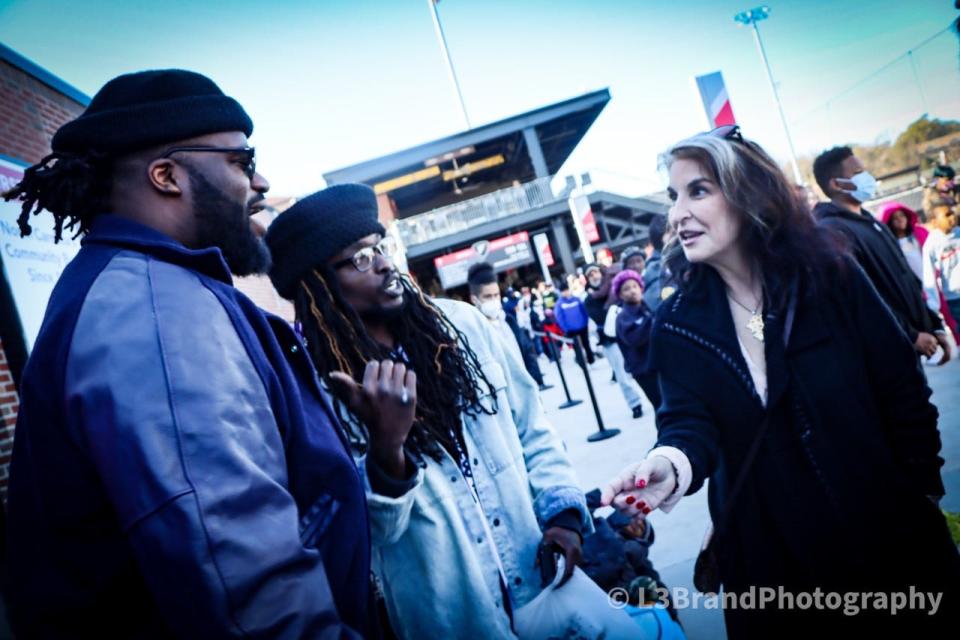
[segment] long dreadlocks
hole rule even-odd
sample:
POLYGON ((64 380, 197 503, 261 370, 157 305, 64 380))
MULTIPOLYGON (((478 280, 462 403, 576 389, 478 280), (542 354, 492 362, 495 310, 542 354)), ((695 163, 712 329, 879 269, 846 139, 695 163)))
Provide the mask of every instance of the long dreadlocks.
POLYGON ((19 198, 23 202, 22 209, 17 221, 22 236, 31 235, 30 217, 48 209, 54 216, 54 242, 60 242, 64 230, 73 231, 72 239, 89 231, 94 216, 106 210, 112 183, 111 164, 107 155, 96 152, 80 154, 56 152, 45 157, 38 163, 27 169, 21 182, 3 194, 4 199, 8 201, 19 198))
MULTIPOLYGON (((475 353, 470 349, 461 333, 406 275, 400 276, 405 302, 403 312, 393 326, 404 355, 398 356, 369 336, 359 315, 345 300, 331 268, 323 265, 303 278, 294 300, 297 321, 318 371, 331 387, 330 373, 342 370, 360 383, 367 361, 389 359, 401 361, 417 373, 417 405, 415 418, 405 448, 421 462, 424 454, 439 461, 443 448, 452 452, 454 436, 462 441, 461 413, 474 416, 484 413, 491 415, 497 412, 496 392, 485 376, 475 353), (481 380, 492 393, 493 402, 489 407, 481 403, 481 380)), ((366 434, 358 432, 354 425, 347 425, 351 440, 362 448, 368 444, 366 434)))

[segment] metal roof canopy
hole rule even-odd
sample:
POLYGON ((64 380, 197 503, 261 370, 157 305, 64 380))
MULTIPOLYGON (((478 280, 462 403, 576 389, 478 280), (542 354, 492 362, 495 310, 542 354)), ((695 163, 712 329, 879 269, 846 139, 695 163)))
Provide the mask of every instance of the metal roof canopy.
POLYGON ((455 180, 444 179, 444 173, 455 169, 454 160, 448 158, 440 160, 438 173, 389 190, 389 194, 396 204, 399 216, 403 218, 484 194, 510 185, 516 181, 521 183, 557 173, 611 98, 609 90, 603 89, 588 94, 543 107, 401 151, 323 174, 327 183, 361 182, 371 186, 428 169, 447 154, 456 154, 456 167, 502 156, 503 161, 455 180))

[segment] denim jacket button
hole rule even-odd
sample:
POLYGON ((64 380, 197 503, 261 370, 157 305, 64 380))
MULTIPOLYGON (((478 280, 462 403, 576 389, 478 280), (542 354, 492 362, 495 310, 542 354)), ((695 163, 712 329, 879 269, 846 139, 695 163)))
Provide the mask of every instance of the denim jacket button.
POLYGON ((516 577, 514 580, 514 584, 518 586, 522 584, 522 578, 520 577, 516 577))
POLYGON ((476 540, 478 544, 482 544, 483 540, 483 538, 478 536, 476 540))
POLYGON ((499 518, 495 518, 493 522, 493 524, 496 528, 497 527, 500 525, 500 521, 499 518))
POLYGON ((451 476, 451 482, 456 482, 457 480, 456 476, 451 476))

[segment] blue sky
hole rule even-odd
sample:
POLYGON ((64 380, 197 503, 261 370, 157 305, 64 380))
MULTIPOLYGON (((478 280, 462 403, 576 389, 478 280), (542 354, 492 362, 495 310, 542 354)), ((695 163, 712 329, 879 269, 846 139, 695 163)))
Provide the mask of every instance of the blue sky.
MULTIPOLYGON (((166 2, 0 0, 0 41, 90 95, 116 74, 145 68, 184 67, 208 74, 242 103, 254 119, 260 167, 278 195, 304 195, 322 186, 321 173, 459 131, 463 126, 434 33, 427 0, 313 0, 166 2)), ((788 150, 750 30, 735 25, 733 14, 756 5, 751 0, 678 2, 658 0, 441 0, 440 13, 473 125, 481 124, 603 87, 611 88, 611 102, 564 168, 572 172, 593 169, 629 176, 638 191, 660 187, 655 155, 674 141, 707 126, 691 77, 722 69, 736 116, 746 132, 785 162, 788 150)), ((825 106, 826 101, 946 26, 957 16, 952 0, 770 0, 771 16, 760 27, 798 149, 802 153, 844 142, 866 142, 890 138, 926 110, 938 117, 960 118, 960 62, 957 36, 947 32, 914 53, 922 94, 907 58, 825 106)))

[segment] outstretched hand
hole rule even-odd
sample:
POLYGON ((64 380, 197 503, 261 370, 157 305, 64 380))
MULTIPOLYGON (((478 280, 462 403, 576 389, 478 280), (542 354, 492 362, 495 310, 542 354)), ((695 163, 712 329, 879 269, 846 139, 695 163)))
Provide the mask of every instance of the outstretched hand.
POLYGON ((637 520, 643 520, 653 510, 659 507, 676 489, 677 479, 673 465, 664 457, 655 455, 637 464, 627 467, 602 490, 601 504, 605 506, 611 505, 623 514, 637 520))
POLYGON ((396 477, 403 477, 406 464, 403 447, 412 426, 416 410, 416 374, 402 363, 397 363, 390 360, 368 362, 365 369, 362 385, 343 372, 334 372, 330 375, 334 392, 345 402, 350 409, 370 429, 370 453, 384 470, 396 477))

